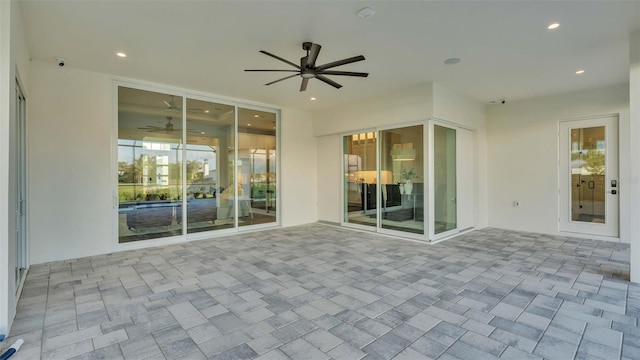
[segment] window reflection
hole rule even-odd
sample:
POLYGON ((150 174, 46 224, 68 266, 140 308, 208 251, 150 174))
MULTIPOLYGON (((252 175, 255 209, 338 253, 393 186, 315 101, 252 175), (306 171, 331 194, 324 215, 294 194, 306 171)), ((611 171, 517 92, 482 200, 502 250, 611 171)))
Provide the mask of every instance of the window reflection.
POLYGON ((235 106, 136 89, 119 86, 118 91, 118 234, 120 243, 173 236, 206 231, 277 222, 277 167, 276 116, 274 112, 240 109, 235 106), (183 113, 187 117, 183 123, 183 113))
POLYGON ((345 136, 343 140, 344 172, 344 221, 348 223, 376 227, 379 219, 381 228, 417 234, 424 234, 424 172, 423 149, 423 125, 385 130, 378 132, 366 132, 345 136), (379 159, 377 153, 378 145, 380 148, 379 159))
POLYGON ((276 190, 276 158, 277 154, 276 135, 276 118, 274 113, 238 108, 238 162, 235 167, 238 174, 237 183, 237 192, 231 195, 237 201, 239 226, 243 226, 275 222, 277 205, 276 190))
POLYGON ((118 96, 118 193, 119 209, 118 214, 119 242, 124 242, 180 235, 182 228, 176 215, 180 212, 182 192, 182 134, 181 130, 182 114, 180 109, 182 98, 165 94, 122 87, 119 87, 118 96))
POLYGON ((186 186, 187 232, 190 233, 235 227, 234 216, 227 201, 221 201, 221 193, 228 189, 233 179, 233 168, 229 166, 233 160, 235 110, 234 106, 191 99, 187 99, 186 186))
POLYGON ((598 127, 571 129, 571 209, 571 221, 593 223, 605 223, 606 198, 605 193, 605 158, 605 126, 598 127))

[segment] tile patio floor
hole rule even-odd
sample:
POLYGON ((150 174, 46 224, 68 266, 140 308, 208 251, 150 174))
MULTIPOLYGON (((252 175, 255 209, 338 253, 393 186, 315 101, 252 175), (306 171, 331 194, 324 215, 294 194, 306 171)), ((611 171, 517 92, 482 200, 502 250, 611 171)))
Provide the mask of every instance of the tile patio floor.
POLYGON ((31 266, 10 337, 0 344, 2 350, 19 337, 25 339, 24 347, 11 359, 165 359, 360 359, 575 359, 640 359, 640 286, 628 283, 629 247, 623 244, 491 229, 476 231, 436 245, 426 245, 320 224, 249 233, 187 243, 31 266))

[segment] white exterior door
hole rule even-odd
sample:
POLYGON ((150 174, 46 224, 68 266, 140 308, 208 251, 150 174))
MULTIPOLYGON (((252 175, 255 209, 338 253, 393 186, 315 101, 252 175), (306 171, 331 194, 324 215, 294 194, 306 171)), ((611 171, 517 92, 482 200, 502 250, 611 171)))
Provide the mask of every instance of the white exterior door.
POLYGON ((561 122, 559 128, 559 151, 560 181, 559 187, 560 203, 560 212, 559 227, 560 231, 611 237, 618 237, 619 231, 619 200, 620 193, 618 177, 618 116, 606 116, 582 120, 561 122))

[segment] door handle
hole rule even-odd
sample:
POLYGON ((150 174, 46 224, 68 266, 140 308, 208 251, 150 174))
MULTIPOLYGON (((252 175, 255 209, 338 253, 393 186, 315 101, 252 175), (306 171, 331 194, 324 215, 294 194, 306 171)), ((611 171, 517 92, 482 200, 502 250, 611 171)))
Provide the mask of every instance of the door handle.
POLYGON ((605 192, 613 195, 616 195, 617 194, 617 190, 609 190, 611 191, 607 191, 605 192))

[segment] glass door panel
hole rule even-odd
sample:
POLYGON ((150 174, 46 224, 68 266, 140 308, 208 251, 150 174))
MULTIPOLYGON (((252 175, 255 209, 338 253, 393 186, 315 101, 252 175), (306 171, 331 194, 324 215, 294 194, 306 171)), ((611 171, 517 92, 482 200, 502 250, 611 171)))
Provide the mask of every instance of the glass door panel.
POLYGON ((26 99, 18 82, 16 80, 16 107, 15 130, 15 150, 14 155, 16 196, 15 201, 16 224, 15 235, 15 288, 17 292, 24 277, 27 265, 26 256, 27 243, 26 220, 27 213, 26 208, 27 189, 26 170, 26 99))
POLYGON ((560 187, 559 191, 560 213, 560 220, 559 229, 563 231, 612 237, 619 237, 619 216, 618 149, 618 116, 605 116, 588 119, 560 122, 560 187))
POLYGON ((237 185, 229 197, 234 200, 237 207, 234 211, 238 216, 238 226, 245 226, 277 222, 277 188, 276 177, 277 173, 276 160, 277 151, 276 132, 276 113, 240 108, 238 108, 238 160, 235 167, 237 172, 237 185))
POLYGON ((571 129, 571 221, 595 223, 605 223, 605 197, 606 157, 605 126, 571 129))
POLYGON ((377 164, 376 156, 377 140, 377 132, 368 132, 358 134, 348 135, 343 138, 344 174, 344 222, 349 223, 375 227, 377 226, 377 164))
POLYGON ((235 107, 227 105, 191 99, 187 99, 186 142, 186 214, 178 213, 178 223, 186 215, 187 233, 193 233, 235 227, 233 208, 228 198, 220 201, 221 197, 228 197, 222 193, 228 189, 233 182, 233 164, 234 150, 235 107))
POLYGON ((182 226, 179 222, 176 214, 181 213, 182 185, 182 97, 124 87, 118 87, 118 234, 120 243, 156 238, 182 235, 182 226))
POLYGON ((381 205, 381 228, 420 234, 424 234, 424 162, 423 158, 424 144, 423 125, 380 131, 380 193, 381 205))
POLYGON ((433 227, 434 234, 440 234, 453 230, 457 228, 457 210, 456 199, 457 195, 456 166, 456 130, 454 129, 433 124, 433 202, 434 207, 433 216, 434 220, 433 227))

